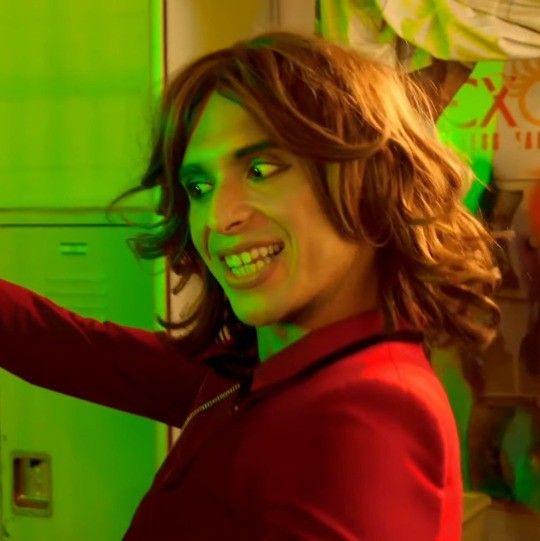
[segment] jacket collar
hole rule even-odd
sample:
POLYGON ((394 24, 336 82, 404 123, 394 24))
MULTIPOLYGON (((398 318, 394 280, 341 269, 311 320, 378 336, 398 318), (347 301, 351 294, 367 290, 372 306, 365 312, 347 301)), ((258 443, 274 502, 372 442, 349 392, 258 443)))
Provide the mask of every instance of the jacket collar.
POLYGON ((292 377, 308 368, 322 358, 359 341, 385 332, 385 324, 383 314, 377 310, 363 312, 348 318, 331 324, 311 332, 257 366, 253 369, 250 391, 256 391, 266 386, 275 384, 292 377))

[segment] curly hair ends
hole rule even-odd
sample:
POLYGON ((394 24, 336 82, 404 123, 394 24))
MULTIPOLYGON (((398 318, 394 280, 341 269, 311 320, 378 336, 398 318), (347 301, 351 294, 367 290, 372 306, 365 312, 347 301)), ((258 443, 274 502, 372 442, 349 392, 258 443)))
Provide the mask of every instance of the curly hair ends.
POLYGON ((245 106, 275 142, 305 160, 312 171, 313 190, 321 206, 338 233, 348 239, 365 239, 377 248, 377 263, 380 276, 379 301, 396 323, 399 319, 423 330, 432 345, 444 345, 453 342, 478 349, 487 345, 495 334, 500 315, 492 298, 500 278, 492 253, 494 241, 480 222, 466 211, 461 202, 473 176, 469 168, 437 139, 430 101, 408 76, 367 59, 353 50, 312 35, 272 31, 204 56, 183 68, 167 85, 155 144, 150 163, 137 191, 159 186, 161 191, 160 215, 164 216, 153 232, 133 240, 133 248, 142 257, 168 256, 172 269, 182 277, 177 289, 182 289, 193 274, 202 278, 202 290, 189 315, 177 322, 161 322, 170 329, 191 329, 178 341, 189 351, 199 351, 213 341, 229 340, 239 349, 250 349, 256 333, 235 318, 219 285, 205 268, 192 243, 187 222, 189 202, 176 177, 190 136, 207 97, 215 91, 245 106))

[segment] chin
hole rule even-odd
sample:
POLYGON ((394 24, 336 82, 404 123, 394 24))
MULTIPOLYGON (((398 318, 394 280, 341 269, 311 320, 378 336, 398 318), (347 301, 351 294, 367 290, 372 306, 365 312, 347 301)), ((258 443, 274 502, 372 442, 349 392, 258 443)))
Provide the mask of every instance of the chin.
POLYGON ((233 310, 236 316, 240 321, 246 325, 254 327, 258 327, 265 326, 277 323, 281 318, 277 315, 273 315, 267 310, 236 310, 233 305, 233 310))

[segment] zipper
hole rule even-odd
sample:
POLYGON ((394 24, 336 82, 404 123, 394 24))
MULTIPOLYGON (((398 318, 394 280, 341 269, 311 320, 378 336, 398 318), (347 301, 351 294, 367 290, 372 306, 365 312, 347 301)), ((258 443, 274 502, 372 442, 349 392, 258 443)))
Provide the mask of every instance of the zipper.
POLYGON ((200 413, 207 410, 216 404, 228 397, 235 392, 240 389, 240 384, 237 384, 232 387, 226 390, 215 397, 199 406, 190 413, 186 419, 180 430, 181 430, 180 435, 178 439, 180 438, 191 421, 195 417, 200 413))

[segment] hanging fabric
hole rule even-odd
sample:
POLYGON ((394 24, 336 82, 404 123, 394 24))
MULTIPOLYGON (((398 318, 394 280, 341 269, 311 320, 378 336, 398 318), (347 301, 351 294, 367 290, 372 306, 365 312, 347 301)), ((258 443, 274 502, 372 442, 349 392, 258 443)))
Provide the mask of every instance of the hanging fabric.
POLYGON ((434 58, 447 61, 456 61, 466 64, 486 60, 526 59, 540 57, 540 2, 536 0, 317 0, 317 33, 328 39, 352 46, 371 57, 392 65, 401 64, 411 72, 431 65, 434 58))

